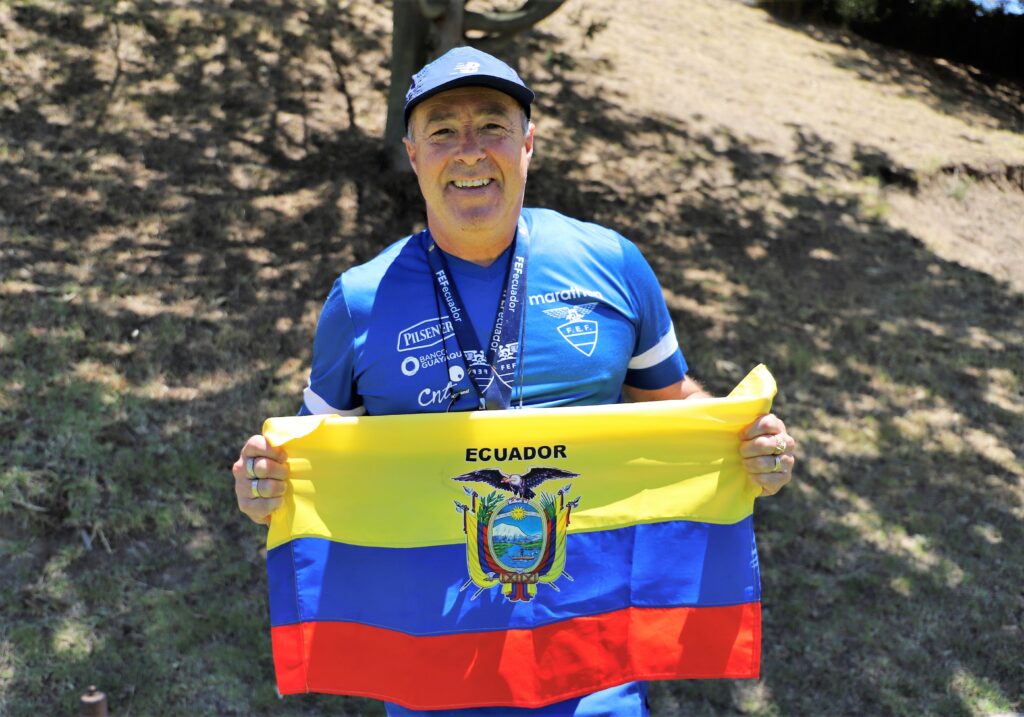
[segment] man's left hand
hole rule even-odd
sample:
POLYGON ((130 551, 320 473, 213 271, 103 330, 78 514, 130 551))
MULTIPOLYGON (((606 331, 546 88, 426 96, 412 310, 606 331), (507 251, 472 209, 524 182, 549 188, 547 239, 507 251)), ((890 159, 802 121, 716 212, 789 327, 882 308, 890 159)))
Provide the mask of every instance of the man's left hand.
POLYGON ((762 487, 762 496, 774 495, 792 479, 792 473, 795 462, 796 440, 787 433, 785 423, 773 414, 767 414, 761 416, 745 429, 741 435, 740 454, 743 460, 743 464, 750 480, 762 487))

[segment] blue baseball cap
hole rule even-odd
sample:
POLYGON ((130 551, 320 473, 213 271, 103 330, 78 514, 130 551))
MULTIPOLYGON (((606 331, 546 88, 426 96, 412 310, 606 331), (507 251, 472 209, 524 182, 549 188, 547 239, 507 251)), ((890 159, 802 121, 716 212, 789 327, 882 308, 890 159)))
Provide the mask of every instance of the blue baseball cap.
POLYGON ((528 119, 535 95, 523 82, 515 71, 504 62, 482 51, 469 47, 458 47, 449 51, 424 67, 414 75, 405 99, 404 118, 406 129, 412 109, 419 103, 440 92, 462 86, 481 86, 498 90, 512 97, 522 106, 528 119))

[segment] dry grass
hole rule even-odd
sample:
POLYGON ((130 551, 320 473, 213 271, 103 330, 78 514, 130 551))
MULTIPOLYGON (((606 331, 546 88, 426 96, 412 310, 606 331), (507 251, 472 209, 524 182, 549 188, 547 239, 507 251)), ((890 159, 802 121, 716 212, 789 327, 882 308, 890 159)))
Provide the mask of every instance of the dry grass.
MULTIPOLYGON (((762 681, 660 684, 651 693, 656 714, 985 714, 1024 709, 1024 562, 1014 549, 1024 541, 1024 314, 1020 187, 1011 180, 1024 161, 1020 90, 958 67, 892 52, 832 30, 783 25, 741 3, 653 1, 628 14, 609 0, 573 1, 536 29, 522 51, 521 67, 538 92, 538 150, 528 201, 613 226, 640 243, 661 277, 684 347, 700 379, 723 392, 755 362, 768 362, 783 388, 777 405, 802 443, 799 481, 758 508, 765 597, 765 667, 762 681)), ((316 312, 335 275, 423 222, 416 187, 381 170, 389 16, 369 0, 335 4, 314 1, 175 3, 71 3, 0 2, 0 435, 6 448, 0 486, 0 713, 72 713, 76 695, 92 682, 108 692, 114 714, 370 714, 377 708, 368 701, 309 697, 278 701, 273 692, 259 530, 235 512, 227 470, 241 441, 268 415, 292 413, 303 385, 316 312)))

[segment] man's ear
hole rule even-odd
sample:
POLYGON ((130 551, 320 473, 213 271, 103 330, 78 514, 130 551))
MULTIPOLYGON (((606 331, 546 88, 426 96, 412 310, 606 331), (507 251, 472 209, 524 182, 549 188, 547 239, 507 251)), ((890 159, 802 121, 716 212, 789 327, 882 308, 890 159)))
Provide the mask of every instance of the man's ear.
POLYGON ((524 144, 528 159, 532 159, 534 144, 535 124, 530 120, 524 140, 524 144))
POLYGON ((403 143, 407 152, 409 162, 414 174, 418 174, 416 166, 416 150, 414 145, 407 136, 403 138, 403 143))

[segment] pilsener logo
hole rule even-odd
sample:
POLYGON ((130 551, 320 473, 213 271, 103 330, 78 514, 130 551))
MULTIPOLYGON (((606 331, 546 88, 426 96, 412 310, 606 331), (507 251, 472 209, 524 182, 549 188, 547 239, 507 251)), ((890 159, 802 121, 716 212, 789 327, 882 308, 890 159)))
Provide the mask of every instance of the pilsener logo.
POLYGON ((397 350, 401 352, 419 350, 434 346, 446 339, 454 336, 454 329, 449 316, 445 315, 439 320, 435 318, 427 319, 400 331, 397 338, 397 350))

